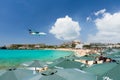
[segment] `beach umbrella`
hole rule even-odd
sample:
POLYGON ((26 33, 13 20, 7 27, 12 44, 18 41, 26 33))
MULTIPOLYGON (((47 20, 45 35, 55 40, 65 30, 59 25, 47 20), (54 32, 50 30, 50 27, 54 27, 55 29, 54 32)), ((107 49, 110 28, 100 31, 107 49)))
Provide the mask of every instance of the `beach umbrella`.
POLYGON ((95 57, 92 57, 88 55, 87 56, 83 56, 79 57, 80 60, 84 60, 91 61, 95 61, 95 57))
POLYGON ((29 70, 21 69, 17 69, 13 68, 13 69, 4 70, 0 70, 0 80, 22 80, 26 77, 31 76, 33 75, 33 71, 29 70))
POLYGON ((120 55, 109 55, 106 57, 112 59, 113 62, 118 62, 119 64, 120 60, 120 55))
POLYGON ((46 63, 39 60, 35 60, 21 64, 28 67, 35 67, 35 71, 37 67, 42 68, 46 66, 47 66, 46 63))
POLYGON ((97 64, 92 66, 88 68, 84 68, 83 70, 87 72, 94 73, 96 76, 97 74, 97 80, 120 80, 120 64, 112 63, 106 63, 102 64, 97 64))
POLYGON ((64 57, 60 57, 60 58, 54 60, 49 64, 48 65, 49 68, 53 68, 54 65, 59 63, 65 60, 65 58, 64 57))
POLYGON ((57 59, 53 60, 53 62, 58 62, 58 63, 63 61, 67 59, 67 60, 71 60, 74 61, 75 59, 79 59, 79 57, 78 57, 73 54, 71 54, 71 55, 63 57, 61 57, 57 59))
POLYGON ((58 63, 64 61, 66 59, 64 57, 60 57, 60 58, 53 60, 53 63, 58 63))
POLYGON ((77 68, 82 69, 83 63, 77 62, 72 60, 66 59, 62 59, 64 60, 61 60, 57 62, 53 62, 53 63, 48 65, 49 68, 77 68))
POLYGON ((91 58, 99 57, 101 55, 99 54, 93 53, 95 54, 89 54, 88 57, 93 57, 91 58))
POLYGON ((99 54, 91 54, 83 56, 82 56, 76 59, 78 60, 91 61, 96 61, 96 58, 100 56, 99 54))
POLYGON ((111 54, 106 55, 107 58, 111 58, 112 60, 116 60, 118 63, 120 60, 120 51, 117 51, 111 54))
POLYGON ((112 56, 116 55, 120 55, 120 50, 116 49, 107 49, 105 50, 101 53, 105 56, 111 56, 112 54, 112 56))
POLYGON ((79 57, 78 57, 73 54, 72 55, 66 56, 65 55, 65 59, 72 60, 79 59, 79 57))
POLYGON ((30 78, 29 78, 25 80, 96 80, 96 76, 90 73, 77 69, 56 69, 52 70, 53 69, 49 70, 48 70, 44 72, 30 78))

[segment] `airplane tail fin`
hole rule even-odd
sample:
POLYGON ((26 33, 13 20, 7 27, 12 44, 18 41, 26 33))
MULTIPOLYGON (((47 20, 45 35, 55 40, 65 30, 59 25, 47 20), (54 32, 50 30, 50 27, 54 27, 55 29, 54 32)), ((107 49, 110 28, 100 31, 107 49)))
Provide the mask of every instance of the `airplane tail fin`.
POLYGON ((28 29, 29 33, 32 33, 32 30, 30 29, 28 29))

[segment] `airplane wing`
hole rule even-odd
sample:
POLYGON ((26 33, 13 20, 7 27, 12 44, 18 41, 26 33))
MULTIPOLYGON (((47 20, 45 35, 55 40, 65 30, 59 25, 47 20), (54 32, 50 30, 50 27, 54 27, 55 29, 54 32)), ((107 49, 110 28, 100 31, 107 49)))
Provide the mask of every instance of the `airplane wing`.
POLYGON ((46 35, 46 33, 42 32, 37 33, 40 35, 46 35))

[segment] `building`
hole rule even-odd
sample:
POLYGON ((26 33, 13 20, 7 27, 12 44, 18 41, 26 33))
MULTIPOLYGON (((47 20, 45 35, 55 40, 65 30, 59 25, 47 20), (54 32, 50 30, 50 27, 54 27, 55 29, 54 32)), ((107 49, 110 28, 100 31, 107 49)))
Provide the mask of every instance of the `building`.
POLYGON ((83 48, 83 44, 76 44, 75 49, 82 49, 83 48))

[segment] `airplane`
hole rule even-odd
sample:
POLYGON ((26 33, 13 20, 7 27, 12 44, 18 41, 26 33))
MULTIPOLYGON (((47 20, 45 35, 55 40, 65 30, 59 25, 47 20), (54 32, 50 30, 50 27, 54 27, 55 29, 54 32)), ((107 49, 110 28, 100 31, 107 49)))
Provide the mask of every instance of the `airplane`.
POLYGON ((30 29, 28 30, 31 35, 45 35, 47 34, 43 32, 39 32, 33 31, 30 29))

